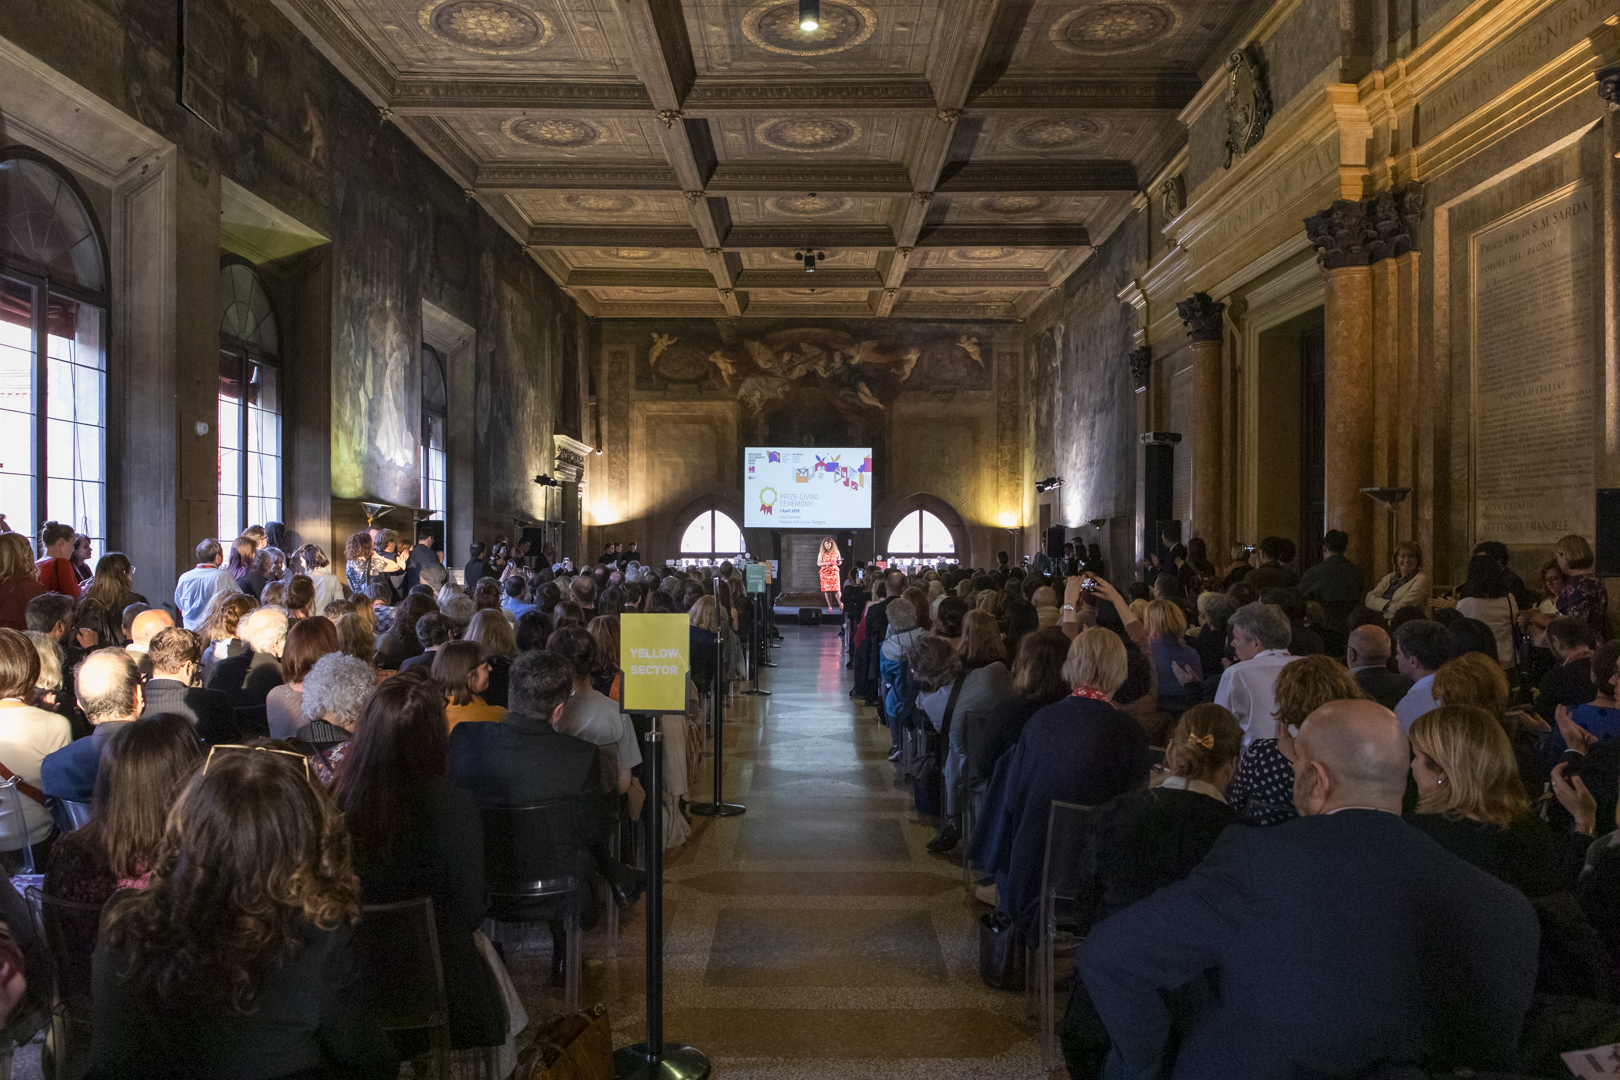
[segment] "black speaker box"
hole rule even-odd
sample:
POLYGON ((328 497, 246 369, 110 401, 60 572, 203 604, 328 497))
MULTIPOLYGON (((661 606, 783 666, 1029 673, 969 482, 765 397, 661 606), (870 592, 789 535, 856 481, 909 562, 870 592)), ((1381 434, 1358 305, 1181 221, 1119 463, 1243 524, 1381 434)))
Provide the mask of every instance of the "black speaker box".
POLYGON ((1152 443, 1143 446, 1144 466, 1144 505, 1145 551, 1158 552, 1160 522, 1173 519, 1173 446, 1166 443, 1152 443))
POLYGON ((822 612, 820 608, 808 607, 801 607, 798 612, 798 625, 820 625, 822 621, 822 612))
POLYGON ((1595 538, 1595 572, 1601 576, 1620 576, 1620 488, 1596 489, 1595 538))
POLYGON ((1046 539, 1046 551, 1053 558, 1061 558, 1063 545, 1067 542, 1067 530, 1065 525, 1055 525, 1047 528, 1046 539))

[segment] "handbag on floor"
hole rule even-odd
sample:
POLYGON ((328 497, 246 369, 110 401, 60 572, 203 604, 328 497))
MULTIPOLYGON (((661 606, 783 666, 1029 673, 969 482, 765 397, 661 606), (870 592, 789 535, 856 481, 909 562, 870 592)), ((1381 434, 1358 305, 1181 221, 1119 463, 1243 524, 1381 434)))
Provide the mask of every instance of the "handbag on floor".
POLYGON ((598 1004, 590 1009, 564 1016, 534 1035, 518 1056, 518 1064, 511 1080, 612 1080, 614 1074, 611 1026, 606 1006, 598 1004))
POLYGON ((991 988, 1009 991, 1024 991, 1026 983, 1026 945, 1022 934, 1014 923, 1000 911, 984 913, 980 918, 979 951, 979 968, 981 981, 991 988))

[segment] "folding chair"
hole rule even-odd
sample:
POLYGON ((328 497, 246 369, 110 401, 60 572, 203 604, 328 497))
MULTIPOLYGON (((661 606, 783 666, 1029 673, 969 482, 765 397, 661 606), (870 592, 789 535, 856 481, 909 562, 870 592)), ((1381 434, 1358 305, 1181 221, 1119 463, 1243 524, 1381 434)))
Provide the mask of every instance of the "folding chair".
POLYGON ((1080 855, 1084 844, 1091 807, 1053 800, 1050 807, 1038 917, 1038 939, 1032 943, 1035 962, 1030 967, 1038 995, 1043 1063, 1049 1073, 1061 1063, 1056 1037, 1057 1005, 1056 947, 1059 933, 1077 931, 1080 882, 1080 855))
POLYGON ((521 807, 486 807, 481 810, 484 837, 486 885, 490 899, 489 920, 496 924, 531 925, 561 917, 565 926, 566 1010, 572 1013, 579 1010, 581 974, 580 922, 588 879, 581 875, 581 860, 589 857, 579 843, 579 804, 576 798, 563 798, 521 807))
POLYGON ((37 921, 37 928, 46 948, 51 1007, 46 1051, 41 1060, 54 1080, 74 1080, 89 1071, 92 1024, 92 963, 103 905, 74 902, 44 894, 38 887, 29 887, 25 894, 37 921))

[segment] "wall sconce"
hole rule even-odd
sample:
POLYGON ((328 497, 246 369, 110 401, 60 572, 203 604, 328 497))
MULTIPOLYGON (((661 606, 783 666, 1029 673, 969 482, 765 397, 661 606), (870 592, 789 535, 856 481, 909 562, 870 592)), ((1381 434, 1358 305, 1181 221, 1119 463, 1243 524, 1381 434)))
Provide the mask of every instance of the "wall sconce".
POLYGON ((1008 511, 1001 513, 999 519, 1001 527, 1010 530, 1015 529, 1019 526, 1020 516, 1015 512, 1008 511))
POLYGON ((208 435, 211 429, 208 421, 199 420, 194 423, 194 429, 196 436, 200 438, 208 435))

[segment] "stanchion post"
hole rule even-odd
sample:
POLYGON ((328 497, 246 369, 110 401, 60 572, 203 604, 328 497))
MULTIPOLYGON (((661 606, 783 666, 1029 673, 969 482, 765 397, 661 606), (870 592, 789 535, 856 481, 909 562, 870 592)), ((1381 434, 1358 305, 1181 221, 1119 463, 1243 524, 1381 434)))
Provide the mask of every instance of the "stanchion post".
POLYGON ((755 593, 750 595, 750 601, 754 611, 751 639, 749 644, 750 664, 752 675, 752 688, 743 692, 745 696, 770 696, 770 692, 759 687, 760 671, 763 667, 775 667, 776 665, 767 663, 761 599, 763 594, 755 593))
MULTIPOLYGON (((774 668, 779 666, 769 659, 769 648, 776 647, 775 643, 770 641, 768 637, 762 630, 759 647, 760 655, 760 667, 765 668, 774 668)), ((761 595, 760 605, 764 609, 771 608, 767 584, 767 592, 761 595)))
POLYGON ((723 748, 724 696, 722 692, 722 680, 726 677, 725 666, 725 641, 722 621, 717 619, 717 628, 721 628, 716 638, 717 658, 713 691, 713 738, 714 742, 712 803, 688 803, 688 809, 692 814, 709 817, 727 817, 740 815, 746 812, 746 807, 739 804, 726 803, 723 799, 723 748))
POLYGON ((703 1080, 711 1075, 712 1064, 701 1051, 677 1042, 664 1043, 663 1029, 662 906, 663 876, 663 839, 662 816, 663 780, 663 742, 656 715, 651 729, 644 737, 644 772, 649 781, 647 811, 643 817, 646 828, 647 889, 645 896, 646 940, 646 1041, 614 1052, 614 1080, 703 1080))

